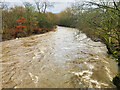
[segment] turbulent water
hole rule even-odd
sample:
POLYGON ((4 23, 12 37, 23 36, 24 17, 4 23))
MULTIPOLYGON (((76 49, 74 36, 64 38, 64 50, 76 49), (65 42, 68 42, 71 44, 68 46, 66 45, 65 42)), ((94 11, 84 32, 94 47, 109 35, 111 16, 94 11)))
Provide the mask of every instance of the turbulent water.
POLYGON ((2 46, 2 58, 1 56, 2 70, 0 71, 2 74, 2 87, 5 88, 112 88, 116 87, 112 84, 112 79, 117 72, 118 69, 115 60, 110 58, 107 54, 107 50, 105 46, 105 45, 100 42, 95 42, 93 41, 84 34, 80 33, 78 30, 70 28, 61 27, 57 27, 57 28, 56 32, 51 32, 40 35, 34 35, 29 37, 21 38, 13 40, 1 42, 2 46))

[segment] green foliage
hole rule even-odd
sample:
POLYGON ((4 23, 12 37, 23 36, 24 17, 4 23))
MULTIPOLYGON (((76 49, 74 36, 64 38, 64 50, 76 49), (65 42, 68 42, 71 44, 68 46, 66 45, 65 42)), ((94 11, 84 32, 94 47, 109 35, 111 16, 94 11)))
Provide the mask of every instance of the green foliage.
POLYGON ((49 12, 47 13, 46 14, 47 18, 51 25, 52 26, 53 26, 57 25, 58 21, 58 19, 57 15, 49 12))
POLYGON ((70 8, 65 9, 67 10, 61 12, 61 13, 58 14, 59 18, 59 23, 57 24, 63 26, 68 27, 74 27, 75 22, 75 18, 73 14, 72 13, 70 8))
POLYGON ((37 18, 39 27, 44 28, 49 27, 49 22, 47 17, 42 13, 41 13, 39 14, 38 14, 37 18))
POLYGON ((120 75, 118 74, 113 78, 113 82, 115 86, 116 85, 119 90, 120 88, 120 75))
POLYGON ((2 37, 3 41, 6 40, 12 39, 17 37, 21 37, 28 36, 32 34, 36 34, 43 33, 50 31, 54 29, 54 25, 55 26, 57 21, 53 20, 56 18, 57 18, 55 14, 51 13, 40 13, 35 11, 35 7, 32 4, 28 3, 24 3, 24 7, 16 6, 13 8, 8 9, 10 10, 3 10, 2 15, 2 31, 3 33, 2 37), (24 17, 24 21, 23 19, 24 17))

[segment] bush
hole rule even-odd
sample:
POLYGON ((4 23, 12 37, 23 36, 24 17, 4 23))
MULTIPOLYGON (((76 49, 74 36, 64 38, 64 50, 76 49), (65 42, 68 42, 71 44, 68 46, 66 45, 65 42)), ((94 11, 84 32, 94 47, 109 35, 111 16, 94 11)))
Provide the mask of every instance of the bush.
POLYGON ((27 3, 25 3, 25 9, 24 7, 20 7, 16 6, 15 8, 11 8, 10 10, 3 10, 2 15, 3 13, 2 21, 3 25, 2 26, 3 33, 2 37, 3 41, 6 40, 8 40, 19 37, 23 37, 28 36, 32 34, 37 34, 44 33, 49 31, 53 31, 51 30, 54 29, 55 24, 56 26, 56 21, 54 20, 56 15, 51 13, 42 13, 36 12, 34 8, 31 4, 27 3))
POLYGON ((120 89, 120 76, 118 75, 116 75, 113 79, 113 84, 117 86, 118 89, 120 89))

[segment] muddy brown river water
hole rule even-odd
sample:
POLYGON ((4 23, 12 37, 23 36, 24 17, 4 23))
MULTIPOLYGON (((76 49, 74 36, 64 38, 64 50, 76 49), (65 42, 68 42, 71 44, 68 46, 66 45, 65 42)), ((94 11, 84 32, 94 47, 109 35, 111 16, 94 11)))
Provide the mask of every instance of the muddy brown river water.
POLYGON ((115 60, 111 58, 108 56, 106 46, 100 42, 95 42, 93 41, 84 34, 80 33, 77 29, 61 27, 58 26, 56 32, 50 32, 43 34, 30 36, 30 37, 21 38, 13 40, 8 41, 0 42, 1 45, 2 43, 2 55, 0 63, 2 64, 2 70, 0 70, 2 74, 2 87, 5 88, 112 88, 116 87, 112 84, 112 79, 114 76, 118 71, 118 69, 115 60))

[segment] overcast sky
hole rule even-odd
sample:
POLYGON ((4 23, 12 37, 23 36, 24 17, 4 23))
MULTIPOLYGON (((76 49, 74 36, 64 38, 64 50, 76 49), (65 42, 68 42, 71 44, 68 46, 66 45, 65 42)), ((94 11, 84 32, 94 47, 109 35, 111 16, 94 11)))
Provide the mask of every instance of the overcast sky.
POLYGON ((70 7, 72 3, 73 2, 55 2, 54 7, 52 7, 46 10, 49 12, 58 13, 64 10, 66 9, 64 8, 70 7))
MULTIPOLYGON (((64 10, 65 8, 70 7, 72 3, 76 2, 76 1, 97 1, 97 0, 41 0, 41 1, 49 1, 49 2, 55 2, 54 7, 47 9, 48 12, 59 13, 60 11, 64 10)), ((17 4, 17 5, 22 5, 22 2, 30 2, 30 3, 34 3, 34 0, 0 0, 0 1, 10 2, 12 5, 17 4)), ((37 0, 36 1, 37 1, 37 0)), ((39 0, 38 0, 39 1, 39 0)), ((116 0, 115 1, 116 1, 116 0)))
MULTIPOLYGON (((42 0, 40 1, 44 1, 57 2, 69 2, 82 1, 101 1, 99 0, 42 0)), ((19 2, 23 1, 28 2, 34 2, 34 0, 0 0, 1 1, 14 2, 19 2)), ((112 0, 100 0, 103 1, 114 1, 112 0)), ((116 1, 120 1, 118 0, 113 0, 116 1)), ((38 0, 38 1, 39 1, 40 0, 38 0)))
MULTIPOLYGON (((74 2, 76 0, 42 0, 40 1, 44 1, 57 2, 74 2)), ((14 2, 19 2, 23 1, 30 2, 34 2, 34 0, 1 0, 1 1, 14 2)), ((40 0, 38 0, 38 1, 39 1, 40 0)))
MULTIPOLYGON (((70 7, 72 3, 74 3, 76 0, 46 0, 50 2, 54 2, 54 7, 51 7, 51 8, 47 9, 48 12, 58 13, 64 10, 65 8, 70 7)), ((14 5, 22 5, 23 4, 22 2, 29 2, 34 4, 34 0, 1 0, 1 1, 9 2, 10 4, 9 6, 14 6, 14 5)), ((45 0, 43 0, 44 2, 45 0)), ((37 0, 36 0, 37 1, 37 0)), ((39 1, 39 0, 38 1, 39 1)))

